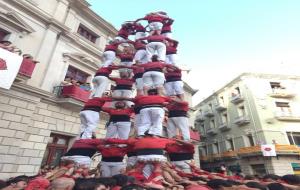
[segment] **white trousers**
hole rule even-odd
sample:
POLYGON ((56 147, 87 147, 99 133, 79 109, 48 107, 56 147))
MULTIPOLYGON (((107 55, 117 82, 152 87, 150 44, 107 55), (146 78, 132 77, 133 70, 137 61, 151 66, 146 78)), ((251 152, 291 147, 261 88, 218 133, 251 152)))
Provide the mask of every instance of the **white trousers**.
POLYGON ((142 78, 143 80, 143 86, 150 87, 155 87, 153 88, 162 87, 165 81, 165 78, 164 73, 157 71, 148 71, 144 73, 142 78))
POLYGON ((100 172, 101 170, 101 177, 110 177, 121 173, 124 168, 125 170, 125 164, 122 162, 107 162, 101 161, 100 172))
POLYGON ((167 123, 167 129, 168 137, 171 138, 175 137, 177 134, 177 129, 179 129, 180 130, 182 134, 183 140, 190 140, 190 133, 188 123, 188 118, 186 117, 169 117, 167 123))
POLYGON ((160 34, 164 36, 172 39, 172 33, 171 32, 168 32, 160 34))
POLYGON ((91 97, 102 97, 104 92, 109 88, 110 83, 109 79, 105 76, 97 76, 93 78, 94 89, 93 90, 91 94, 91 97))
POLYGON ((135 123, 134 122, 135 126, 135 129, 138 130, 139 126, 140 128, 141 122, 141 115, 139 114, 135 114, 135 121, 134 119, 135 123))
POLYGON ((184 90, 183 89, 184 85, 183 81, 173 81, 171 82, 166 82, 164 85, 164 86, 167 96, 179 95, 184 94, 184 90))
POLYGON ((139 50, 135 53, 134 60, 137 61, 142 64, 146 63, 150 60, 148 60, 147 51, 143 49, 142 49, 140 50, 139 50))
POLYGON ((61 160, 70 160, 74 161, 77 166, 83 165, 89 167, 90 167, 92 160, 90 157, 86 156, 75 155, 73 156, 65 156, 61 157, 61 160))
POLYGON ((91 139, 92 135, 92 132, 96 129, 99 124, 100 119, 99 112, 88 110, 85 110, 81 111, 79 115, 80 115, 80 119, 81 123, 80 128, 81 139, 91 139))
MULTIPOLYGON (((112 94, 112 97, 122 97, 131 98, 133 94, 132 90, 114 90, 112 94)), ((124 101, 128 107, 130 107, 134 104, 130 101, 124 101)), ((112 101, 112 106, 115 107, 115 103, 118 101, 112 101)))
POLYGON ((127 166, 135 166, 137 162, 137 156, 130 156, 132 157, 128 157, 127 162, 127 166))
POLYGON ((106 138, 113 138, 128 139, 129 134, 131 129, 131 122, 110 122, 109 126, 107 128, 106 138))
POLYGON ((163 26, 164 25, 160 22, 151 22, 150 24, 149 22, 149 26, 148 24, 150 31, 157 30, 161 30, 163 26))
POLYGON ((171 64, 176 65, 177 61, 177 54, 167 54, 166 56, 166 60, 164 61, 168 64, 171 64))
POLYGON ((143 78, 137 78, 135 81, 135 86, 137 90, 143 90, 144 83, 143 82, 143 78))
POLYGON ((157 54, 158 58, 158 60, 165 61, 166 57, 166 45, 162 42, 151 42, 147 44, 146 47, 147 54, 148 60, 152 60, 151 59, 153 55, 157 54))
POLYGON ((147 108, 141 109, 140 113, 141 121, 140 125, 137 130, 139 136, 142 136, 148 130, 149 130, 149 134, 161 136, 162 134, 162 125, 165 113, 164 109, 159 107, 149 107, 151 108, 147 108))
POLYGON ((191 161, 189 160, 185 160, 181 161, 171 161, 172 165, 173 164, 181 170, 186 173, 191 173, 191 169, 189 164, 187 164, 191 161))
POLYGON ((106 67, 107 67, 112 64, 116 57, 116 53, 113 51, 105 51, 103 54, 103 66, 106 67))

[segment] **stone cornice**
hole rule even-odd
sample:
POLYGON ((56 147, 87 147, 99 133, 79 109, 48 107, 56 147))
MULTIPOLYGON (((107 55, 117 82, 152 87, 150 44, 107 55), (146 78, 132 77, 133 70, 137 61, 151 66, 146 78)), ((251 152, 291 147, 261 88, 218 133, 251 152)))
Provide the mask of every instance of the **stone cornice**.
POLYGON ((84 67, 86 67, 96 72, 99 67, 96 63, 96 60, 94 60, 91 58, 85 55, 81 55, 66 53, 64 53, 63 56, 71 59, 72 60, 73 60, 78 63, 84 67), (88 61, 88 59, 92 59, 92 61, 88 61), (86 61, 82 60, 85 59, 86 59, 86 61))
POLYGON ((184 85, 184 89, 188 92, 192 94, 192 96, 197 92, 199 91, 196 89, 194 89, 185 82, 183 80, 184 85))

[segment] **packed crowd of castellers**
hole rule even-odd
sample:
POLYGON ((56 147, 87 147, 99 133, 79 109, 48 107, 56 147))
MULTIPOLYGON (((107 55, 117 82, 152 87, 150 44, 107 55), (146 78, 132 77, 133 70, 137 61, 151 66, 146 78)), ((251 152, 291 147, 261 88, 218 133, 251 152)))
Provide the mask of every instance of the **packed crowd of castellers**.
POLYGON ((99 190, 120 189, 124 190, 165 189, 175 190, 180 189, 198 190, 221 189, 268 190, 300 189, 300 177, 293 175, 288 175, 280 177, 275 175, 257 176, 244 176, 240 174, 229 176, 224 171, 213 173, 202 170, 193 163, 194 147, 190 139, 188 116, 189 105, 184 99, 183 83, 181 79, 181 69, 176 66, 177 41, 172 38, 171 28, 173 21, 165 12, 148 13, 144 18, 124 23, 118 33, 117 37, 107 45, 103 54, 103 66, 97 71, 93 80, 94 88, 90 98, 85 104, 80 114, 81 124, 81 130, 77 140, 62 158, 60 165, 55 168, 42 168, 38 176, 19 176, 2 183, 3 189, 53 189, 99 190), (106 137, 102 139, 95 138, 95 131, 100 121, 100 111, 109 114, 109 120, 106 126, 106 137), (95 169, 89 169, 95 154, 101 154, 101 161, 95 169), (167 137, 163 137, 163 123, 166 119, 167 137), (118 70, 119 77, 111 77, 113 70, 118 70), (108 94, 112 80, 115 84, 112 93, 108 94), (148 26, 142 25, 141 20, 147 20, 148 26), (133 98, 133 85, 136 90, 136 96, 133 98), (120 62, 116 64, 116 58, 119 58, 120 62), (130 40, 130 36, 134 36, 134 40, 130 40), (130 122, 134 118, 134 125, 130 122), (181 133, 178 139, 178 131, 181 133))

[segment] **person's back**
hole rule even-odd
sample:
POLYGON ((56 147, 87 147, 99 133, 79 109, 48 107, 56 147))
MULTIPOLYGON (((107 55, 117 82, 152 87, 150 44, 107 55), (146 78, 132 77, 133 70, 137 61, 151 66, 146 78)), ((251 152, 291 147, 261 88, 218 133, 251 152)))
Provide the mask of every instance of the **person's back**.
POLYGON ((75 184, 75 181, 71 178, 57 178, 52 181, 48 190, 72 190, 75 184))

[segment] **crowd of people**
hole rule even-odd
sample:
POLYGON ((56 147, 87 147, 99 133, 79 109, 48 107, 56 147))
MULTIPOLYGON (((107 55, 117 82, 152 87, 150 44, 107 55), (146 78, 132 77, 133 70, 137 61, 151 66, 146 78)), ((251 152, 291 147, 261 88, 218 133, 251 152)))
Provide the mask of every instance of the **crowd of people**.
POLYGON ((68 77, 65 77, 64 81, 61 82, 61 86, 67 86, 72 85, 77 86, 82 89, 88 91, 90 91, 92 89, 90 83, 86 82, 83 82, 79 81, 67 76, 68 77))
MULTIPOLYGON (((202 170, 196 166, 193 160, 194 154, 194 146, 191 141, 188 117, 189 104, 184 99, 183 83, 181 79, 181 69, 177 67, 176 58, 178 42, 172 38, 172 32, 171 27, 174 21, 163 11, 146 14, 143 18, 124 23, 118 33, 117 37, 107 45, 103 54, 103 66, 97 71, 93 80, 93 87, 91 97, 85 104, 80 113, 81 129, 77 139, 69 150, 61 159, 60 165, 55 168, 42 168, 38 176, 19 176, 2 183, 2 189, 44 189, 107 190, 111 189, 132 190, 156 189, 179 190, 187 189, 192 190, 207 190, 211 189, 218 190, 261 190, 285 190, 290 189, 295 190, 300 189, 300 177, 293 175, 286 175, 281 177, 274 175, 267 175, 262 178, 255 176, 242 176, 238 175, 228 176, 226 172, 214 173, 202 170), (110 116, 106 126, 106 137, 102 139, 97 139, 94 133, 100 122, 100 112, 105 112, 110 116), (102 155, 101 161, 95 169, 90 169, 93 156, 98 153, 102 155), (163 137, 163 124, 166 120, 167 137, 163 137), (111 77, 112 70, 118 70, 119 77, 111 77), (146 20, 149 24, 143 27, 141 20, 146 20), (110 88, 111 80, 116 84, 114 88, 110 88), (106 102, 111 102, 111 107, 104 107, 106 102), (133 90, 135 86, 137 96, 133 97, 133 90), (116 58, 120 58, 120 64, 115 63, 116 58), (112 89, 112 93, 106 93, 112 89), (129 39, 133 36, 134 40, 129 39)), ((73 85, 71 78, 66 81, 73 85)))

